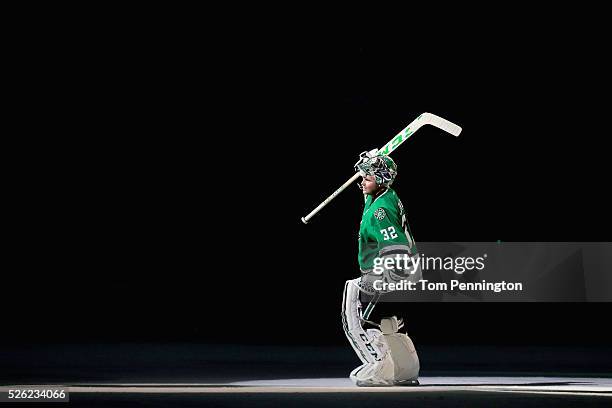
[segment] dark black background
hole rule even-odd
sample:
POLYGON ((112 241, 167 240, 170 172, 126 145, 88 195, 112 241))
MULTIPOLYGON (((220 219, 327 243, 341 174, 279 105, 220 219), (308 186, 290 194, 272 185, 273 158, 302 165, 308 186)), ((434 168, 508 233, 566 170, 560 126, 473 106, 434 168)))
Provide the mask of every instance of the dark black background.
MULTIPOLYGON (((313 22, 298 26, 254 24, 238 35, 230 28, 209 32, 188 26, 169 30, 106 31, 81 42, 69 31, 44 60, 51 75, 33 76, 35 113, 27 116, 17 152, 22 160, 13 177, 19 192, 9 195, 16 208, 9 216, 16 225, 9 239, 2 302, 7 314, 3 342, 72 342, 189 341, 206 343, 281 344, 345 344, 339 318, 343 281, 357 276, 356 243, 361 201, 357 188, 350 188, 305 226, 299 220, 349 177, 359 152, 381 146, 423 111, 433 112, 464 127, 458 139, 434 129, 424 128, 392 155, 400 167, 396 185, 417 241, 602 241, 608 239, 609 171, 605 124, 609 106, 597 98, 608 88, 597 26, 580 32, 562 27, 538 29, 537 25, 488 22, 473 30, 459 23, 443 33, 439 24, 379 37, 361 21, 338 33, 325 31, 313 22)), ((610 345, 610 335, 602 330, 602 320, 611 313, 609 304, 476 304, 424 303, 400 306, 412 338, 420 344, 519 344, 610 345)))

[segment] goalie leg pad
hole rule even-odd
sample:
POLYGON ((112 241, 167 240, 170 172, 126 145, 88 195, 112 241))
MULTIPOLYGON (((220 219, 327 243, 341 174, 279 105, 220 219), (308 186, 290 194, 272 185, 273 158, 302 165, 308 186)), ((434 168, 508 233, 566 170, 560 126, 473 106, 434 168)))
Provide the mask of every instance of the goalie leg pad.
POLYGON ((356 368, 351 372, 349 377, 353 383, 359 386, 386 386, 393 385, 393 375, 392 362, 388 354, 388 347, 385 342, 385 339, 380 330, 376 329, 367 329, 368 336, 372 338, 372 344, 381 351, 382 357, 380 361, 368 362, 363 364, 356 368))
POLYGON ((390 318, 382 319, 381 324, 381 331, 388 347, 388 354, 392 360, 394 385, 418 385, 418 380, 420 365, 417 353, 412 341, 405 333, 398 333, 398 319, 394 316, 390 318))
MULTIPOLYGON (((346 281, 344 288, 341 313, 343 329, 348 340, 363 364, 370 363, 381 360, 384 353, 380 346, 380 341, 374 341, 376 337, 373 332, 364 330, 361 320, 361 302, 359 298, 359 277, 357 279, 346 281)), ((379 336, 382 340, 382 335, 379 336)))

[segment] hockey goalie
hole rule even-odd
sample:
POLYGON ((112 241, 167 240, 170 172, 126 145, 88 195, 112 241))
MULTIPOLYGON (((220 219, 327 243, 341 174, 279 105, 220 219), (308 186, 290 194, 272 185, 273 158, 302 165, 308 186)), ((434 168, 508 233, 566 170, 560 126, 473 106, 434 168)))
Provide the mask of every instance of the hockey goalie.
POLYGON ((359 248, 358 259, 361 271, 361 277, 345 282, 342 304, 342 323, 345 334, 362 363, 350 373, 350 378, 357 386, 418 385, 419 360, 411 339, 405 334, 398 332, 404 324, 395 316, 381 313, 380 307, 375 311, 381 319, 372 317, 376 305, 385 295, 389 296, 388 289, 407 283, 412 285, 423 278, 416 247, 407 223, 405 211, 395 191, 390 188, 397 174, 397 166, 389 155, 423 126, 430 125, 457 137, 462 131, 461 127, 439 116, 424 111, 379 150, 375 149, 361 154, 355 166, 356 173, 306 216, 301 219, 305 225, 323 208, 352 183, 362 178, 360 186, 365 200, 359 234, 359 248), (410 260, 410 262, 394 263, 393 259, 410 260), (367 324, 373 327, 366 329, 367 324))
POLYGON ((382 289, 383 283, 392 283, 407 280, 416 282, 423 277, 418 263, 412 263, 410 267, 403 269, 392 261, 399 255, 411 259, 418 256, 408 225, 405 212, 397 193, 390 187, 397 174, 397 166, 389 156, 381 155, 375 150, 362 153, 354 168, 363 179, 359 185, 364 195, 365 202, 358 237, 359 244, 358 259, 362 276, 345 282, 342 303, 342 322, 344 331, 349 341, 362 363, 350 373, 350 379, 358 386, 375 386, 418 385, 419 361, 414 345, 407 335, 399 331, 404 324, 395 316, 382 315, 376 319, 371 316, 377 315, 375 305, 389 292, 382 289), (385 265, 382 272, 374 265, 385 265))

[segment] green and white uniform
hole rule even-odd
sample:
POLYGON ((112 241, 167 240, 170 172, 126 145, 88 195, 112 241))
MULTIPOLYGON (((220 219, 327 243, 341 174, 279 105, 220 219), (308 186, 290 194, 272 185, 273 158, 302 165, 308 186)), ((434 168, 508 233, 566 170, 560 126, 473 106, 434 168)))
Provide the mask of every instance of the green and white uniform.
POLYGON ((341 313, 343 328, 346 336, 362 363, 350 373, 349 378, 357 385, 391 385, 402 384, 406 381, 415 381, 418 377, 419 363, 412 343, 407 335, 389 331, 387 325, 383 326, 381 321, 380 329, 363 329, 364 319, 369 318, 375 301, 368 305, 366 316, 361 313, 363 307, 360 294, 365 293, 379 297, 388 293, 385 289, 377 288, 376 281, 392 283, 405 277, 414 280, 419 279, 420 269, 407 270, 407 266, 385 266, 381 272, 379 267, 391 258, 403 258, 407 255, 414 259, 418 252, 408 226, 404 209, 395 191, 390 188, 397 174, 397 166, 390 157, 378 155, 375 150, 361 153, 355 167, 362 177, 374 176, 377 186, 387 188, 375 198, 370 195, 365 196, 365 205, 360 226, 358 261, 362 273, 359 278, 348 280, 344 287, 341 313), (393 336, 402 337, 402 343, 396 343, 393 336), (407 367, 411 370, 395 370, 400 367, 407 367), (381 259, 375 264, 377 258, 381 259))
POLYGON ((418 252, 408 225, 404 208, 394 189, 388 188, 374 200, 372 195, 367 195, 359 231, 359 247, 358 258, 360 269, 364 272, 372 270, 374 266, 374 259, 392 248, 403 247, 413 256, 418 252))
MULTIPOLYGON (((364 330, 362 316, 364 305, 359 297, 361 292, 373 294, 372 282, 376 280, 391 281, 398 279, 389 274, 378 275, 373 271, 375 257, 385 258, 405 254, 412 257, 418 253, 408 226, 403 206, 394 190, 388 187, 376 198, 370 195, 366 196, 359 234, 359 247, 358 260, 362 273, 360 277, 346 282, 344 287, 342 307, 342 321, 345 334, 362 363, 350 373, 349 377, 355 384, 392 385, 401 380, 417 380, 419 367, 416 352, 409 338, 403 334, 407 339, 395 352, 406 351, 394 357, 390 346, 387 342, 388 333, 384 333, 377 329, 364 330), (395 367, 410 367, 410 372, 395 373, 395 367), (396 362, 398 357, 411 356, 409 361, 396 362)), ((419 270, 415 275, 398 275, 413 280, 421 276, 419 270)), ((396 270, 393 272, 402 274, 402 271, 396 270)))

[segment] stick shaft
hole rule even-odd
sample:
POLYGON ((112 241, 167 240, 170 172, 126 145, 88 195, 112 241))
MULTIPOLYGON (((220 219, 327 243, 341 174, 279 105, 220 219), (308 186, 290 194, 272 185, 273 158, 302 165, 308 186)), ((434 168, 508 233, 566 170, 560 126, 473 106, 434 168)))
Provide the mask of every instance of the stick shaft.
POLYGON ((330 202, 339 194, 360 177, 360 173, 356 173, 333 193, 318 206, 306 216, 301 218, 305 224, 315 215, 330 202))
MULTIPOLYGON (((425 125, 432 125, 457 137, 461 132, 462 128, 445 119, 433 114, 425 112, 419 116, 403 129, 392 139, 379 150, 379 155, 388 155, 395 150, 398 146, 402 144, 420 128, 425 125)), ((358 179, 360 173, 357 173, 352 177, 324 201, 310 213, 306 217, 302 217, 302 221, 306 224, 309 220, 337 196, 341 192, 358 179)))
MULTIPOLYGON (((412 135, 419 128, 424 124, 421 120, 423 115, 420 116, 403 129, 390 141, 381 149, 381 154, 387 155, 397 148, 402 143, 412 135)), ((318 206, 310 213, 306 216, 302 218, 302 222, 306 223, 340 193, 350 185, 357 180, 360 175, 356 173, 345 183, 318 206)))

